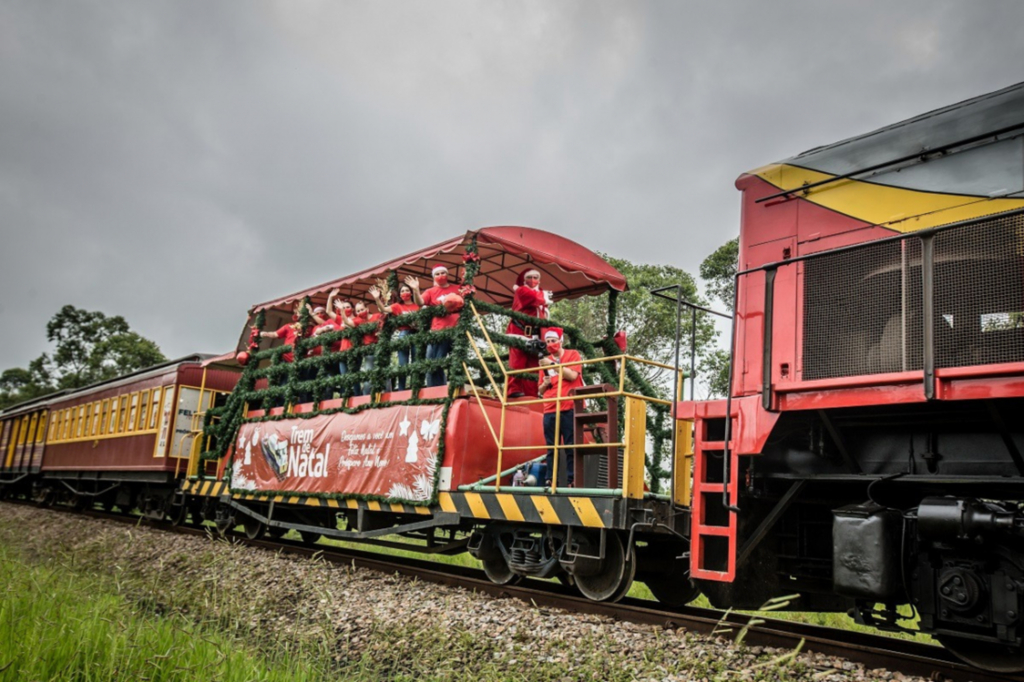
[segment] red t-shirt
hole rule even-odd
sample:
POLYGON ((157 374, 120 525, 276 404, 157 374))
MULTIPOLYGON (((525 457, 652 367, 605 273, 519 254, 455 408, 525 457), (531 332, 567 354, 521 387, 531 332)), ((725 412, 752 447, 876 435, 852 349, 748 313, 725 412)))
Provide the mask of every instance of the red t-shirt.
MULTIPOLYGON (((339 350, 344 351, 353 348, 353 342, 348 338, 343 338, 340 343, 339 350)), ((344 320, 341 314, 338 314, 335 319, 339 329, 347 329, 351 328, 344 320)), ((357 324, 356 320, 362 319, 360 318, 354 317, 352 319, 353 323, 357 324)))
MULTIPOLYGON (((367 318, 356 318, 363 320, 359 324, 364 324, 368 322, 376 322, 379 330, 381 320, 384 318, 380 313, 373 313, 367 318)), ((378 340, 378 333, 369 334, 364 334, 363 339, 363 345, 368 345, 374 343, 378 340)))
MULTIPOLYGON (((394 303, 390 305, 392 315, 399 315, 417 311, 420 309, 420 306, 414 303, 394 303)), ((412 326, 400 326, 397 331, 413 331, 412 326)))
MULTIPOLYGON (((459 293, 459 286, 451 284, 443 288, 436 286, 432 287, 424 292, 422 295, 423 304, 427 306, 443 304, 444 300, 450 295, 459 293)), ((459 311, 447 315, 433 318, 431 324, 431 331, 447 329, 456 326, 459 316, 459 311)))
MULTIPOLYGON (((284 340, 284 345, 294 345, 299 338, 299 334, 291 324, 288 324, 283 326, 276 331, 277 338, 284 340)), ((281 355, 281 361, 289 363, 294 361, 294 353, 290 351, 281 355)))
MULTIPOLYGON (((341 328, 336 321, 331 318, 326 321, 316 326, 312 329, 311 336, 315 337, 321 334, 337 331, 341 328)), ((308 356, 320 356, 322 353, 322 346, 316 346, 309 351, 308 356)), ((340 348, 341 342, 338 341, 331 344, 331 352, 337 352, 340 348)))
MULTIPOLYGON (((548 371, 555 372, 551 384, 543 394, 543 398, 552 402, 544 402, 544 413, 552 413, 556 411, 556 404, 554 400, 558 392, 558 369, 543 368, 539 373, 539 381, 543 381, 547 376, 548 371)), ((583 386, 582 365, 566 367, 577 372, 577 377, 571 381, 565 378, 561 378, 561 397, 567 397, 572 389, 583 386)), ((550 355, 547 357, 557 364, 563 364, 582 360, 579 352, 572 349, 564 349, 560 359, 550 355)), ((565 401, 561 403, 561 411, 573 409, 574 401, 565 401)))

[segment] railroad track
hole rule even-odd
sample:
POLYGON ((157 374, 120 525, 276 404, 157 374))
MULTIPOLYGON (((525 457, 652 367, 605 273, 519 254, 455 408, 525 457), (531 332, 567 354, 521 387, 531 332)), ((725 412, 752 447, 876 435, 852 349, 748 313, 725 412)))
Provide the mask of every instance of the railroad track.
MULTIPOLYGON (((544 607, 564 609, 573 612, 606 616, 617 620, 674 629, 681 627, 691 631, 733 638, 745 628, 744 644, 794 649, 803 641, 803 650, 817 652, 861 663, 869 669, 883 668, 901 673, 954 682, 1024 682, 1024 676, 990 673, 968 666, 941 647, 915 641, 813 625, 797 622, 694 607, 666 608, 655 602, 631 598, 613 604, 593 601, 569 592, 567 588, 554 582, 526 580, 516 585, 495 585, 480 570, 417 559, 393 557, 377 553, 319 544, 314 546, 287 540, 251 540, 234 531, 227 536, 232 541, 256 548, 303 556, 316 556, 328 562, 412 577, 426 581, 468 589, 501 598, 514 598, 544 607)), ((61 509, 73 514, 125 523, 138 523, 140 517, 92 510, 80 511, 61 509)), ((177 526, 149 523, 151 528, 187 535, 208 535, 213 527, 177 526)), ((6 501, 10 503, 34 506, 26 502, 6 501)))

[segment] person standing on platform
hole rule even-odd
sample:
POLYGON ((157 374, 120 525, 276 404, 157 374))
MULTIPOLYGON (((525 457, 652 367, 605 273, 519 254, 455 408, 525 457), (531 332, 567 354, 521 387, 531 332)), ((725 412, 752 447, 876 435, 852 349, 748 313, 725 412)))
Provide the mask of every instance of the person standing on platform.
MULTIPOLYGON (((259 338, 271 338, 282 339, 285 346, 292 346, 291 350, 281 354, 280 359, 282 363, 290 363, 294 362, 294 347, 297 342, 302 336, 301 324, 298 320, 298 308, 296 308, 296 313, 293 317, 293 322, 284 325, 275 331, 259 331, 259 338)), ((284 406, 284 397, 275 400, 275 406, 280 407, 284 406)), ((278 386, 283 385, 288 382, 286 377, 283 382, 277 383, 278 386)), ((257 329, 254 325, 253 329, 257 329)))
MULTIPOLYGON (((326 308, 319 306, 310 310, 311 315, 317 323, 309 335, 314 338, 320 335, 340 331, 341 327, 336 318, 328 316, 326 308)), ((323 348, 320 344, 308 350, 307 357, 320 357, 323 353, 323 348)), ((341 347, 341 340, 332 343, 329 349, 330 353, 338 352, 341 347)), ((319 371, 315 368, 309 370, 304 379, 315 379, 319 371)), ((333 389, 327 389, 322 399, 327 400, 333 398, 333 389)), ((337 374, 329 365, 325 370, 325 374, 329 376, 337 374)))
MULTIPOLYGON (((511 311, 543 319, 548 317, 547 309, 551 302, 550 292, 542 291, 540 287, 541 276, 539 270, 531 269, 519 274, 515 287, 511 311)), ((537 385, 520 374, 510 377, 508 385, 508 398, 527 397, 537 397, 537 385)), ((509 366, 511 370, 517 370, 538 367, 538 359, 533 354, 510 345, 509 352, 509 366)), ((524 339, 539 339, 540 328, 532 324, 521 322, 512 317, 506 329, 508 335, 524 337, 524 339)))
MULTIPOLYGON (((364 325, 370 323, 376 323, 378 327, 383 317, 380 313, 370 313, 365 303, 361 301, 356 303, 355 308, 355 318, 350 318, 353 327, 364 325)), ((362 371, 371 372, 375 367, 375 360, 374 349, 370 349, 364 356, 362 361, 361 368, 362 371)), ((369 333, 364 333, 362 337, 362 345, 367 346, 377 343, 378 337, 378 333, 376 331, 369 333)), ((362 385, 362 395, 368 395, 371 393, 371 383, 368 378, 362 385)))
MULTIPOLYGON (((384 313, 396 316, 417 311, 421 308, 415 301, 421 298, 419 291, 419 283, 416 278, 409 276, 399 288, 399 302, 388 304, 381 300, 381 291, 376 287, 370 287, 369 292, 374 299, 379 310, 384 313)), ((399 368, 407 366, 410 362, 415 361, 415 350, 412 345, 407 348, 401 348, 397 350, 399 368)), ((400 340, 415 332, 412 326, 407 325, 397 328, 395 336, 396 340, 400 340)), ((400 374, 397 380, 397 390, 406 390, 407 384, 407 378, 405 374, 400 374)))
MULTIPOLYGON (((548 448, 545 486, 550 488, 554 470, 554 451, 556 424, 561 445, 574 445, 574 401, 568 400, 557 403, 555 397, 567 397, 574 388, 583 386, 582 365, 572 365, 564 367, 552 367, 582 361, 578 351, 563 348, 563 332, 561 328, 545 328, 544 338, 548 355, 539 359, 540 368, 538 390, 545 400, 544 407, 543 428, 546 444, 548 448)), ((567 484, 571 488, 574 483, 574 449, 563 449, 567 484)))
MULTIPOLYGON (((449 284, 449 273, 447 267, 443 265, 437 265, 432 270, 432 274, 434 286, 424 291, 418 303, 425 306, 444 305, 446 300, 450 297, 460 297, 458 285, 449 284)), ((452 343, 451 339, 440 339, 427 344, 426 359, 431 360, 440 360, 448 357, 451 351, 452 343)), ((460 316, 457 310, 444 315, 434 317, 431 322, 431 331, 441 331, 455 327, 460 316)), ((447 383, 445 373, 441 367, 428 371, 427 385, 431 387, 442 386, 447 383)))

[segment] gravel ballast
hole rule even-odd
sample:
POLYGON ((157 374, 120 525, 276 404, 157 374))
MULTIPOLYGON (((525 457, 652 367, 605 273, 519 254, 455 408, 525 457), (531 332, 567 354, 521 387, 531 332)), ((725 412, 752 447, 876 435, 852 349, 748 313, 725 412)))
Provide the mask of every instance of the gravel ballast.
POLYGON ((407 578, 245 547, 211 537, 184 536, 141 525, 133 526, 18 505, 0 504, 0 541, 32 563, 62 563, 72 570, 108 575, 129 598, 146 604, 153 613, 182 612, 263 647, 289 647, 299 655, 330 659, 340 678, 383 679, 653 680, 813 680, 817 682, 924 679, 881 670, 865 671, 861 665, 828 656, 759 647, 736 646, 728 639, 619 622, 602 616, 580 615, 407 578))

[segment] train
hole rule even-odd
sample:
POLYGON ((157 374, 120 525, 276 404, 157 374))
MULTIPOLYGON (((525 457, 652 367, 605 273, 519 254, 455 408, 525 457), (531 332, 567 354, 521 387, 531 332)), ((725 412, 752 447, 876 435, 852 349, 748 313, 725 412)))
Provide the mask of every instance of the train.
POLYGON ((930 634, 960 658, 980 668, 1002 672, 1024 671, 1024 539, 1024 420, 1024 84, 1018 84, 741 174, 739 249, 730 337, 729 391, 722 400, 685 400, 683 386, 697 379, 683 367, 629 355, 617 311, 629 282, 599 254, 556 234, 528 227, 500 226, 473 230, 373 267, 252 306, 234 352, 215 357, 195 356, 104 384, 33 400, 0 412, 0 495, 71 504, 131 507, 157 521, 211 523, 222 533, 239 527, 251 538, 296 531, 305 543, 334 538, 436 554, 471 553, 494 583, 553 577, 594 600, 616 601, 639 580, 664 604, 682 606, 702 594, 717 608, 757 609, 768 602, 795 611, 846 612, 868 627, 930 634), (543 399, 536 396, 538 340, 555 327, 581 358, 565 365, 583 375, 584 383, 556 401, 572 405, 572 438, 558 444, 547 471, 543 399), (539 276, 547 304, 592 295, 607 303, 597 339, 547 313, 527 314, 513 302, 528 270, 539 276), (406 282, 424 289, 441 269, 451 276, 451 295, 412 308, 392 307, 406 282), (337 300, 372 306, 375 299, 392 312, 340 328, 322 323, 337 300), (652 385, 645 370, 658 370, 667 381, 652 385))

